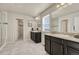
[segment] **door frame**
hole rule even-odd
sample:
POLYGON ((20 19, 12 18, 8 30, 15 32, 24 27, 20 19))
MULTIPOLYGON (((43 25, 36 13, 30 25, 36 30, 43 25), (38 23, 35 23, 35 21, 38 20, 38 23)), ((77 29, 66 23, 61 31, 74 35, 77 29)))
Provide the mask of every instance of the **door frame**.
POLYGON ((61 31, 62 29, 62 23, 65 22, 66 22, 66 32, 63 33, 69 32, 68 31, 68 21, 69 20, 65 19, 61 21, 61 31))
POLYGON ((19 38, 18 31, 18 20, 22 20, 23 22, 23 39, 21 40, 24 40, 24 19, 20 18, 16 18, 17 22, 17 41, 19 39, 18 36, 19 38))

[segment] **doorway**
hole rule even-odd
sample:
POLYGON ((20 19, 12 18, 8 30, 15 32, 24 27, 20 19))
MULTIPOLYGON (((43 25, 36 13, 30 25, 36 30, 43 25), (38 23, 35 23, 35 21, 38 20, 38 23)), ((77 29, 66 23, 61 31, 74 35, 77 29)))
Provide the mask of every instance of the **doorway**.
POLYGON ((23 40, 23 19, 17 19, 18 23, 18 40, 23 40))
POLYGON ((62 32, 66 33, 67 31, 67 29, 68 25, 67 27, 68 21, 69 20, 62 20, 61 27, 62 32))

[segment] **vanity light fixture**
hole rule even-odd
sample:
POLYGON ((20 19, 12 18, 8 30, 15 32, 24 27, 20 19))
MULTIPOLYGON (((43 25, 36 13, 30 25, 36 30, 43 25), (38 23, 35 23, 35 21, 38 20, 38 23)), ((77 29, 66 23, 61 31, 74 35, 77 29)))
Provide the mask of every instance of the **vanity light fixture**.
POLYGON ((72 3, 62 3, 60 4, 59 4, 55 7, 60 8, 64 8, 68 6, 68 5, 72 5, 72 3))
POLYGON ((62 4, 59 4, 55 7, 59 8, 65 5, 63 4, 65 3, 60 3, 62 4))

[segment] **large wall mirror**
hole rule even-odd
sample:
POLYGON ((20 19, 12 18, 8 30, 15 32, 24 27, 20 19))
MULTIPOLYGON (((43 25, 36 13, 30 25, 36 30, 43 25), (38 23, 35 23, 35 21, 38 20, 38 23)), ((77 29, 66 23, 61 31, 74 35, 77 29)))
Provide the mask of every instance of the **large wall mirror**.
POLYGON ((56 18, 52 18, 52 22, 51 20, 52 23, 51 24, 52 30, 51 28, 52 32, 65 33, 79 33, 79 16, 75 16, 73 17, 65 17, 67 18, 62 17, 56 18))

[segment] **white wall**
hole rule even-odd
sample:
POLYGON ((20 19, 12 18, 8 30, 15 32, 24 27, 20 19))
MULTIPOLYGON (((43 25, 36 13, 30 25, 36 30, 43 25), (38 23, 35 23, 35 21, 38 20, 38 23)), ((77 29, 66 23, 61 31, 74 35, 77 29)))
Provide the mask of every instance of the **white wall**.
POLYGON ((59 30, 58 28, 59 32, 62 32, 61 28, 62 30, 61 24, 62 26, 61 22, 62 24, 62 20, 67 20, 68 21, 67 28, 68 26, 67 31, 71 33, 72 31, 73 33, 73 18, 71 17, 64 17, 66 18, 62 17, 59 17, 58 21, 59 19, 59 30))
POLYGON ((18 29, 17 24, 17 19, 16 21, 17 17, 19 19, 24 19, 24 22, 23 20, 24 24, 24 28, 23 26, 24 30, 24 40, 28 40, 30 37, 30 28, 28 26, 28 20, 32 20, 34 18, 29 17, 29 16, 17 13, 8 12, 8 37, 7 41, 8 43, 13 42, 17 40, 18 33, 17 32, 17 27, 18 29))
POLYGON ((50 20, 51 24, 51 32, 56 32, 60 30, 58 30, 59 28, 59 19, 57 18, 52 18, 51 16, 51 22, 50 20))
POLYGON ((32 24, 32 27, 30 27, 34 29, 35 32, 37 29, 37 27, 39 31, 41 31, 41 22, 40 18, 38 19, 32 19, 28 21, 32 24), (39 24, 40 26, 38 26, 39 24))
POLYGON ((0 13, 0 47, 1 45, 1 11, 0 13))

